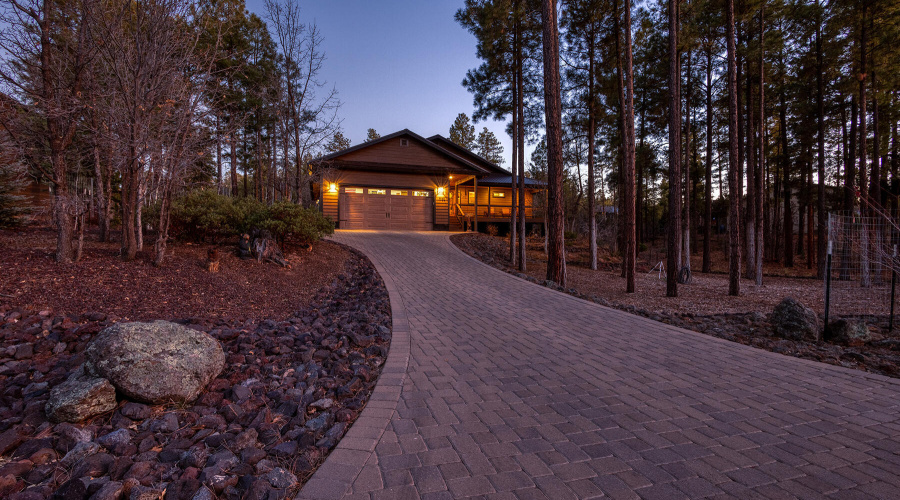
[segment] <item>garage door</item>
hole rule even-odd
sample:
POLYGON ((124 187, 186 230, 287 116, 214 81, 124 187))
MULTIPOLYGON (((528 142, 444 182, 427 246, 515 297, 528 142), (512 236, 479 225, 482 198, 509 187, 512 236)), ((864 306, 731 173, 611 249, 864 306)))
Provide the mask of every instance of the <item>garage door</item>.
POLYGON ((340 227, 344 229, 407 230, 433 230, 433 191, 389 188, 342 187, 339 201, 339 213, 340 227))

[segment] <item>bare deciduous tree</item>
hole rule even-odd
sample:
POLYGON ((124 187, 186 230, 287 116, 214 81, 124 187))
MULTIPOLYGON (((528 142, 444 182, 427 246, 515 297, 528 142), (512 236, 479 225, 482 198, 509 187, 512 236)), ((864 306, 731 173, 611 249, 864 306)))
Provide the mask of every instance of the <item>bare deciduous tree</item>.
POLYGON ((32 168, 40 172, 51 184, 53 192, 53 219, 57 232, 56 261, 71 262, 76 256, 73 240, 76 201, 69 184, 69 176, 76 169, 69 150, 75 137, 85 105, 82 92, 88 66, 95 49, 88 39, 89 6, 94 0, 57 1, 51 0, 6 0, 0 9, 0 91, 19 100, 31 119, 18 119, 13 123, 4 121, 3 125, 32 168))

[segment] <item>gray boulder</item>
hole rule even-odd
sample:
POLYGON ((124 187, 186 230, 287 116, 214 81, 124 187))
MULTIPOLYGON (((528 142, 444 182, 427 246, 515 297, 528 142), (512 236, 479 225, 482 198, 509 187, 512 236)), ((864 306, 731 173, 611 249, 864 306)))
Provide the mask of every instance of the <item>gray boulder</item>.
POLYGON ((115 409, 117 404, 115 389, 108 380, 87 374, 82 364, 66 381, 56 386, 51 390, 50 395, 45 407, 45 411, 50 420, 56 422, 79 422, 86 419, 115 409))
POLYGON ((85 351, 87 370, 96 375, 108 379, 118 391, 129 398, 152 404, 160 404, 170 402, 189 402, 195 399, 207 384, 221 372, 224 366, 225 356, 221 345, 209 335, 171 322, 157 321, 150 323, 122 323, 106 328, 88 345, 85 351))
POLYGON ((825 334, 827 340, 834 343, 838 343, 853 346, 857 346, 865 344, 873 339, 872 335, 865 321, 858 319, 847 318, 840 319, 828 325, 825 334))
POLYGON ((776 336, 791 340, 809 341, 814 342, 820 340, 821 325, 817 313, 793 298, 787 297, 776 306, 770 317, 770 322, 776 336))

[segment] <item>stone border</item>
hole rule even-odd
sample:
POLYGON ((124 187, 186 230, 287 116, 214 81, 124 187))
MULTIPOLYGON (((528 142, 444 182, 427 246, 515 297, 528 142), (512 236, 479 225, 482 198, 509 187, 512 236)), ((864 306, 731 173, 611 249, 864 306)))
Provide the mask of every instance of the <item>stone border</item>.
POLYGON ((657 321, 647 317, 611 307, 546 286, 541 283, 535 283, 514 274, 495 267, 465 252, 450 240, 450 236, 462 233, 447 233, 446 240, 447 244, 463 255, 485 267, 510 277, 532 285, 537 286, 566 297, 571 300, 601 308, 606 310, 629 315, 636 319, 664 325, 680 333, 695 336, 700 336, 705 340, 714 341, 736 347, 752 349, 760 353, 780 359, 786 358, 824 370, 833 369, 841 373, 848 374, 891 385, 900 384, 900 379, 862 370, 835 365, 814 360, 791 356, 732 341, 712 335, 657 321))
POLYGON ((300 490, 294 500, 337 500, 348 494, 352 485, 371 456, 395 413, 406 376, 410 354, 410 334, 407 313, 400 293, 393 281, 376 259, 360 251, 370 260, 381 277, 388 292, 392 317, 392 333, 388 355, 376 385, 365 407, 351 427, 310 479, 300 490))

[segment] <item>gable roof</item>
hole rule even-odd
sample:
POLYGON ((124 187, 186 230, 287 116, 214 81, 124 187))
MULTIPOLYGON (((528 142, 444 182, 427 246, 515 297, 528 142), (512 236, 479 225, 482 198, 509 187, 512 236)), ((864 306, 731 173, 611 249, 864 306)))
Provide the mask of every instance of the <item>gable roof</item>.
POLYGON ((439 171, 450 170, 450 167, 437 167, 424 165, 420 166, 414 165, 398 165, 392 164, 354 161, 350 160, 342 161, 341 158, 361 150, 369 148, 403 136, 410 138, 430 152, 442 157, 457 167, 456 172, 472 175, 483 175, 493 173, 490 168, 455 152, 439 146, 433 142, 422 137, 407 129, 403 130, 329 154, 313 161, 317 163, 324 162, 333 162, 335 166, 348 168, 354 166, 377 170, 387 170, 398 167, 428 171, 439 171))
POLYGON ((492 173, 511 175, 509 171, 469 150, 438 134, 428 138, 428 140, 436 144, 440 147, 451 151, 472 161, 487 169, 492 173))

